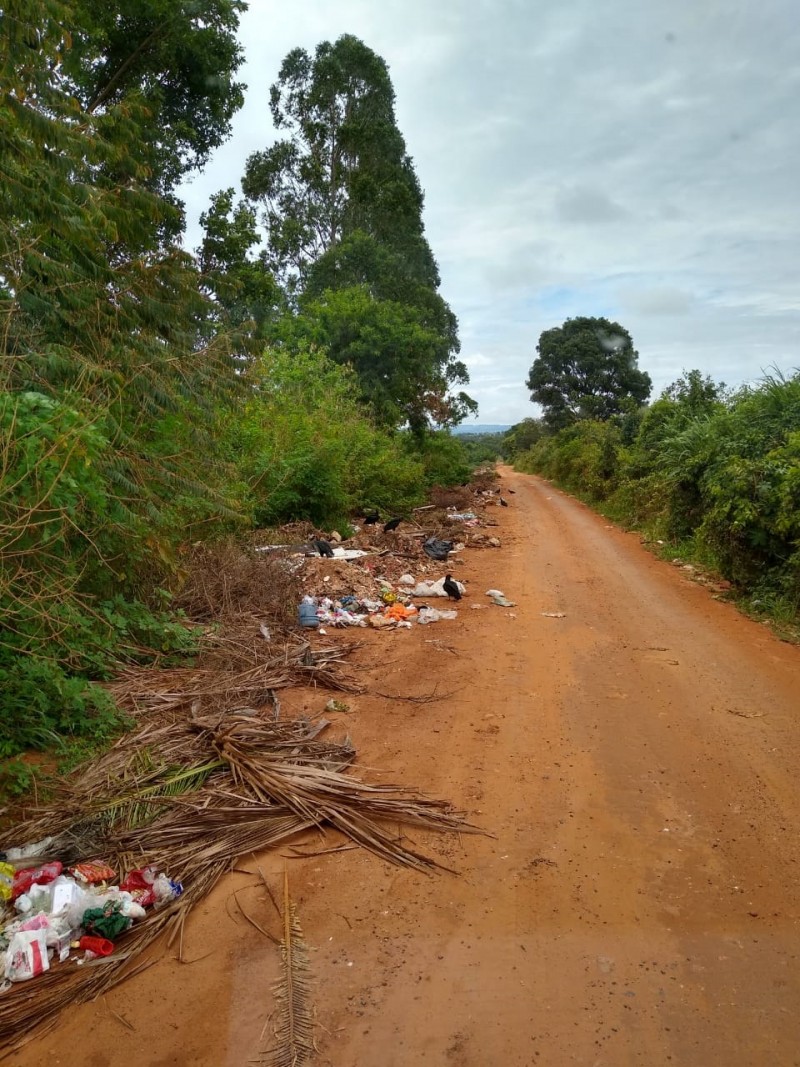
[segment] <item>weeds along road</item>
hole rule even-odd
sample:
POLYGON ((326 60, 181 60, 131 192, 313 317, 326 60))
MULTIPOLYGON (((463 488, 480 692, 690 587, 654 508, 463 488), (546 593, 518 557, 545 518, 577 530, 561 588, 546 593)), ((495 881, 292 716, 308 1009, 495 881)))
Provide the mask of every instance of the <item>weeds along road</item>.
MULTIPOLYGON (((774 1067, 800 1063, 799 790, 800 653, 643 550, 634 535, 622 533, 543 482, 503 470, 511 507, 492 509, 504 549, 468 552, 454 574, 469 584, 457 621, 369 637, 360 655, 368 690, 342 719, 371 781, 398 781, 452 800, 495 836, 452 840, 419 834, 419 845, 461 873, 430 878, 388 866, 358 849, 287 861, 275 852, 258 860, 275 887, 286 863, 310 955, 320 1064, 330 1067, 485 1067, 666 1065, 774 1067), (429 694, 434 687, 448 698, 418 705, 376 694, 429 694), (483 593, 492 586, 503 589, 517 607, 492 607, 483 593)), ((239 1066, 256 1061, 277 968, 277 950, 236 913, 236 902, 276 933, 281 929, 256 877, 233 873, 186 922, 183 966, 167 951, 154 967, 109 993, 106 1005, 86 1004, 15 1063, 239 1066)), ((305 694, 284 711, 320 710, 327 695, 305 694)))

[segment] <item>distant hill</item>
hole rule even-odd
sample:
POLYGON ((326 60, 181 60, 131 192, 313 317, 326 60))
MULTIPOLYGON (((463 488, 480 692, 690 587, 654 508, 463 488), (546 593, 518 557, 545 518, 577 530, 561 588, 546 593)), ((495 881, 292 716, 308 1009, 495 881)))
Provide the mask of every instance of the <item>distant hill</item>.
POLYGON ((456 435, 501 433, 506 431, 511 428, 510 424, 499 425, 491 424, 463 424, 454 428, 452 432, 456 435))

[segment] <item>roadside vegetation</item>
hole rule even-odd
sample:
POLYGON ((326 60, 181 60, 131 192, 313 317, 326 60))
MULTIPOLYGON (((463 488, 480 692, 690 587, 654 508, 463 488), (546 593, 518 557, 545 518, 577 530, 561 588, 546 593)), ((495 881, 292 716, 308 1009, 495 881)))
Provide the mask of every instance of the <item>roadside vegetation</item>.
POLYGON ((332 526, 365 507, 404 515, 433 484, 458 484, 470 474, 466 453, 448 430, 476 407, 465 391, 456 318, 439 292, 439 273, 422 225, 423 194, 394 117, 394 94, 385 62, 353 36, 287 56, 271 94, 272 115, 286 138, 243 161, 243 197, 222 189, 204 215, 201 248, 186 251, 180 185, 227 138, 245 89, 236 77, 243 58, 236 36, 242 2, 214 0, 202 6, 172 1, 9 0, 0 13, 0 123, 4 172, 0 193, 0 501, 0 789, 23 790, 31 781, 30 762, 18 756, 39 749, 69 761, 106 742, 126 725, 102 684, 124 663, 165 662, 194 653, 197 630, 174 607, 185 577, 186 549, 266 525, 299 519, 332 526))
MULTIPOLYGON (((504 452, 518 470, 542 475, 625 526, 636 529, 666 557, 697 563, 724 578, 747 611, 773 619, 785 633, 796 635, 800 602, 800 373, 787 377, 767 375, 757 384, 732 391, 695 370, 687 371, 648 406, 622 390, 597 398, 610 381, 603 378, 603 357, 591 343, 582 355, 572 346, 549 378, 552 406, 546 404, 540 388, 547 375, 537 359, 531 378, 538 385, 534 397, 544 405, 544 418, 525 420, 505 433, 504 452)), ((603 320, 571 320, 598 324, 601 339, 622 329, 603 320)))

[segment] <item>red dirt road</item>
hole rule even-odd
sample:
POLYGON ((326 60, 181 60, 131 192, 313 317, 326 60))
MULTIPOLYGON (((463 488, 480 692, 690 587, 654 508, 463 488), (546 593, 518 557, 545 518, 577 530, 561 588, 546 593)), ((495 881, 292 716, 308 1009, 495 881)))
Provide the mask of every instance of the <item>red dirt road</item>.
MULTIPOLYGON (((542 481, 503 470, 511 507, 494 511, 504 549, 469 552, 455 574, 469 584, 457 621, 373 636, 360 654, 372 694, 357 699, 341 725, 352 733, 365 775, 420 787, 465 808, 495 837, 420 838, 418 843, 461 873, 430 878, 390 867, 358 850, 287 862, 311 958, 320 1065, 327 1067, 488 1067, 657 1065, 755 1067, 800 1064, 800 818, 800 653, 649 554, 637 542, 542 481), (451 698, 421 705, 378 698, 373 692, 425 694, 436 685, 451 698), (484 592, 498 586, 517 606, 491 607, 484 592)), ((11 1060, 26 1067, 52 1063, 106 1067, 236 1067, 257 1060, 277 966, 275 947, 244 921, 231 894, 235 889, 249 914, 278 933, 278 920, 253 876, 234 873, 186 923, 183 965, 172 954, 98 1003, 82 1006, 54 1032, 11 1060)), ((259 861, 276 887, 286 861, 274 854, 259 861)), ((305 704, 321 709, 318 694, 305 704)))

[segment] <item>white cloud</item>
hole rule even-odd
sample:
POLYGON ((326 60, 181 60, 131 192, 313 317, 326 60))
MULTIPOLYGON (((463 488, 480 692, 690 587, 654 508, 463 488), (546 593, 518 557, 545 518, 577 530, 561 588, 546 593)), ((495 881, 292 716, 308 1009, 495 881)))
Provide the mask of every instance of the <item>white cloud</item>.
POLYGON ((425 192, 428 237, 441 266, 442 289, 460 320, 463 351, 484 422, 514 421, 532 412, 524 382, 541 332, 574 313, 618 318, 629 331, 658 390, 691 366, 731 383, 753 379, 772 364, 788 371, 799 363, 800 309, 797 250, 800 233, 797 126, 800 115, 800 25, 793 0, 774 0, 767 10, 749 0, 654 0, 650 5, 628 0, 529 3, 525 0, 382 0, 304 0, 293 9, 269 0, 253 0, 241 27, 250 87, 232 139, 185 192, 190 219, 196 219, 214 190, 238 183, 247 155, 272 140, 267 91, 288 49, 354 32, 388 61, 395 84, 398 118, 425 192))

